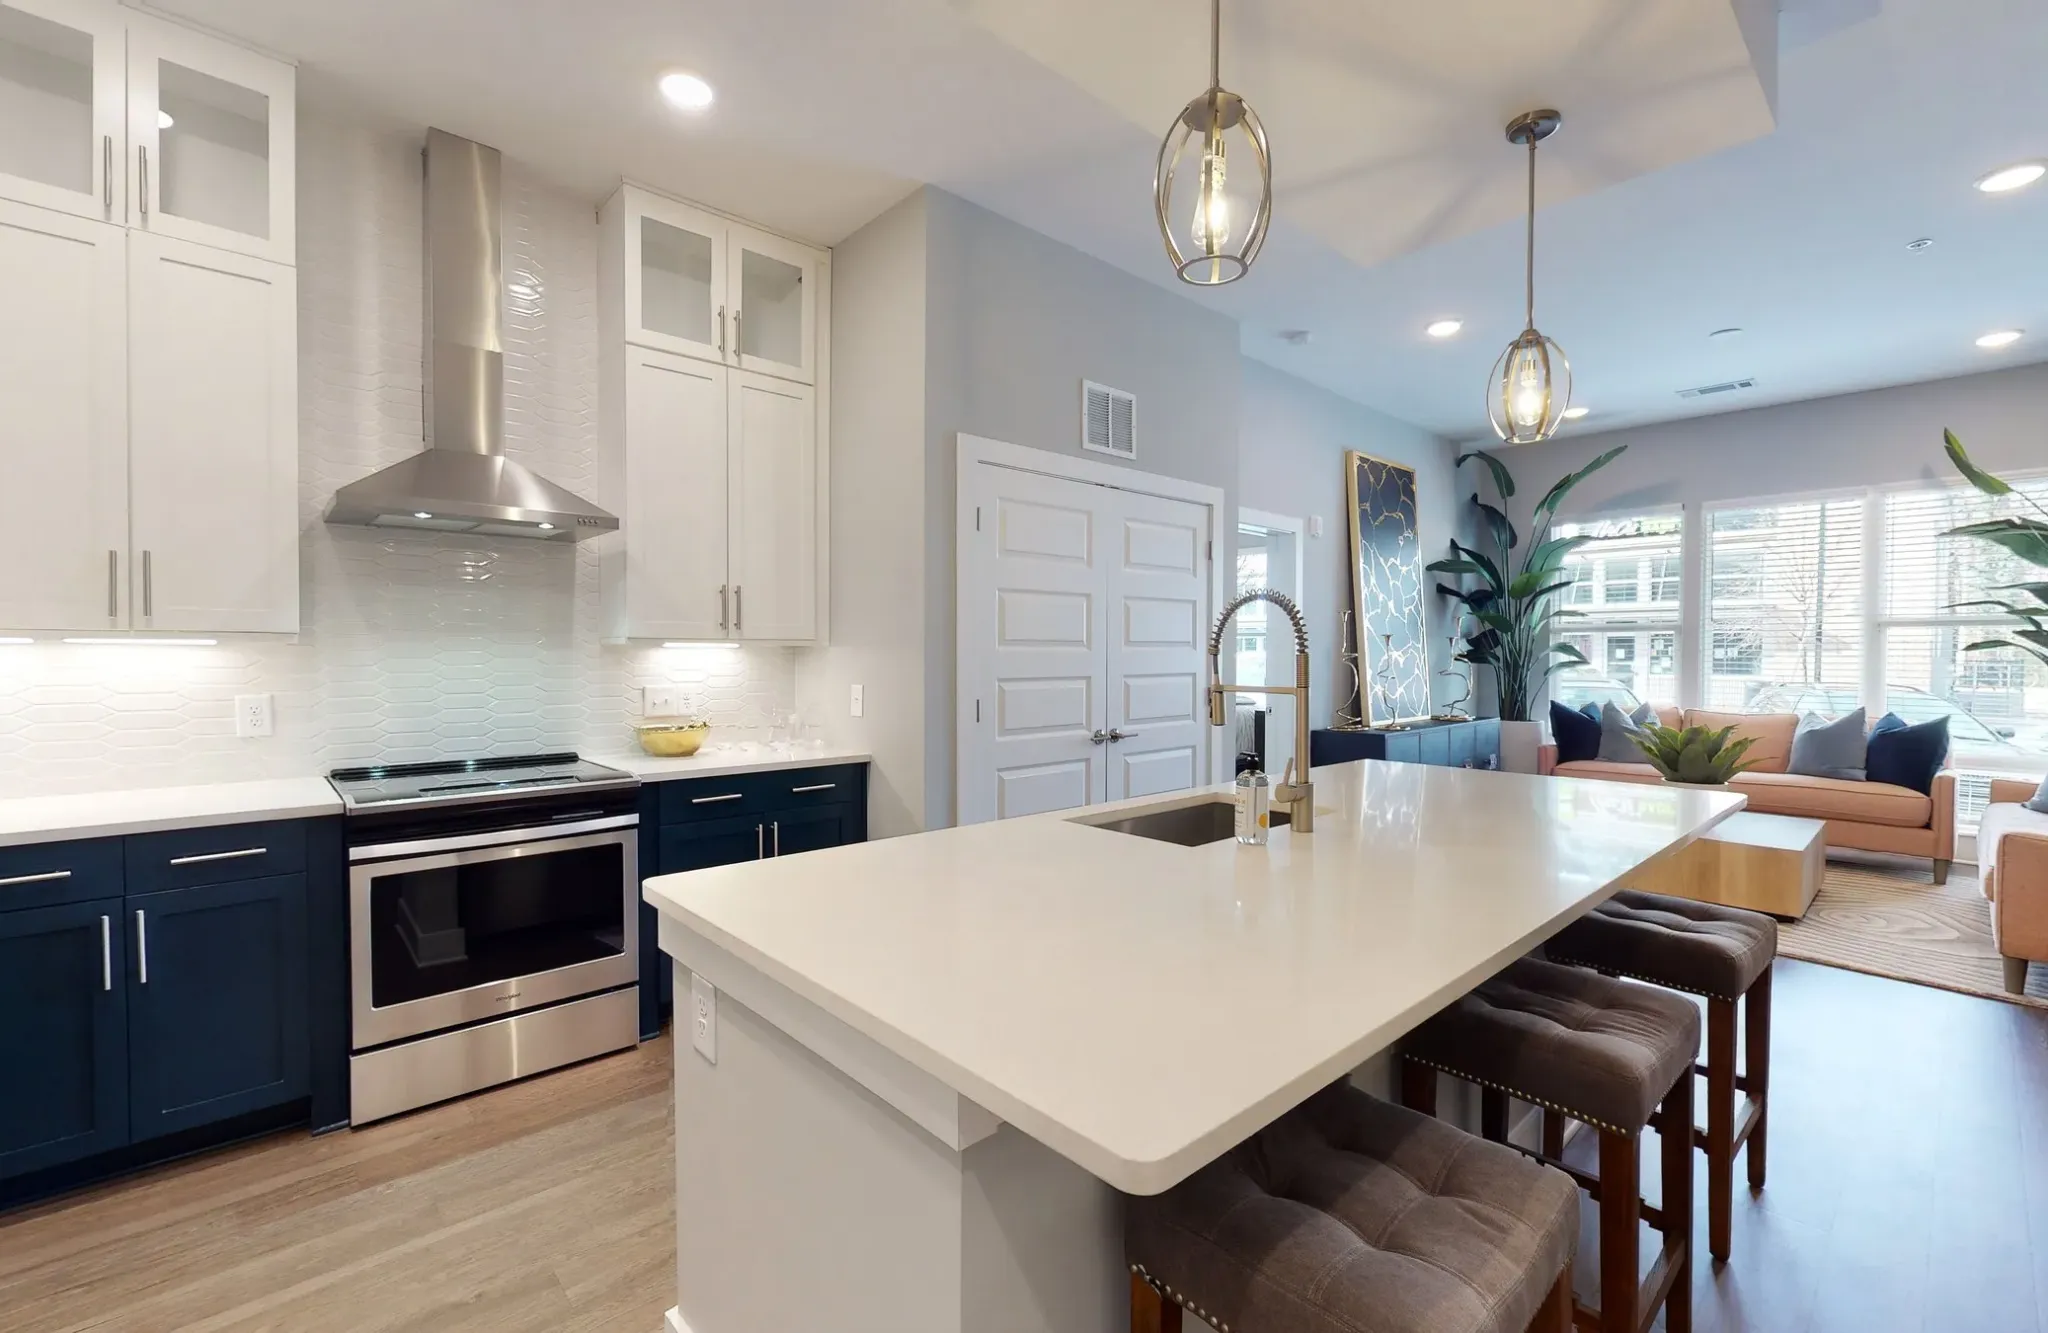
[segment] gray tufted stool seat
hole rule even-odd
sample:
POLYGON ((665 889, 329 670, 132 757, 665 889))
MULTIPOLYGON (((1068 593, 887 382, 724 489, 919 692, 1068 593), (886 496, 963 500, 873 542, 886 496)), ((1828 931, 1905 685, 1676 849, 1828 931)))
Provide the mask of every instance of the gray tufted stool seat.
MULTIPOLYGON (((1733 1165, 1736 1153, 1746 1150, 1749 1184, 1759 1191, 1765 1184, 1771 981, 1779 928, 1771 917, 1747 910, 1634 891, 1624 891, 1550 940, 1543 951, 1550 960, 1646 981, 1707 999, 1707 1057, 1700 1071, 1708 1077, 1707 1129, 1700 1145, 1708 1158, 1709 1240, 1714 1259, 1726 1262, 1732 1247, 1733 1165), (1737 1005, 1741 1008, 1745 1071, 1736 1071, 1737 1005), (1746 1093, 1746 1106, 1738 1119, 1737 1092, 1746 1093)), ((1546 1113, 1546 1152, 1562 1144, 1563 1121, 1546 1113)))
POLYGON ((1700 1013, 1689 999, 1665 991, 1534 958, 1522 958, 1426 1022, 1403 1042, 1402 1094, 1410 1108, 1434 1112, 1439 1071, 1480 1085, 1486 1137, 1506 1141, 1510 1098, 1518 1098, 1585 1122, 1600 1133, 1599 1175, 1571 1172, 1601 1206, 1599 1328, 1605 1333, 1642 1333, 1662 1306, 1668 1333, 1690 1333, 1690 1239, 1692 1214, 1693 1070, 1701 1035, 1700 1013), (1662 1207, 1649 1208, 1640 1196, 1640 1136, 1654 1124, 1661 1146, 1662 1207), (1663 1235, 1662 1253, 1638 1286, 1641 1220, 1649 1220, 1663 1235))
POLYGON ((1521 1333, 1530 1327, 1569 1328, 1570 1263, 1577 1244, 1578 1194, 1570 1179, 1513 1151, 1340 1084, 1325 1090, 1184 1182, 1159 1196, 1126 1200, 1126 1251, 1134 1272, 1134 1329, 1176 1328, 1180 1305, 1227 1333, 1521 1333))

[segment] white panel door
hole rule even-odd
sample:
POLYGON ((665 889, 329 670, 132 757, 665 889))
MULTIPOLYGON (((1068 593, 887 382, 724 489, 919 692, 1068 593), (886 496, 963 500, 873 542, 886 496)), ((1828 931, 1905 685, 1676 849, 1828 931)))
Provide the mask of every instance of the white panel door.
POLYGON ((814 391, 808 386, 748 372, 731 371, 728 416, 734 637, 749 640, 802 641, 817 637, 817 459, 814 391))
POLYGON ((168 22, 129 12, 127 108, 131 190, 130 225, 156 233, 218 247, 285 265, 295 263, 295 68, 168 22))
POLYGON ((626 375, 627 493, 625 498, 626 634, 631 637, 716 641, 730 637, 730 577, 728 569, 727 371, 715 364, 628 346, 626 375))
POLYGON ((1204 506, 1125 491, 1112 491, 1110 557, 1107 563, 1107 655, 1109 751, 1106 798, 1111 801, 1189 789, 1207 782, 1210 733, 1204 703, 1209 586, 1208 543, 1209 510, 1204 506))
POLYGON ((131 546, 137 566, 135 627, 162 631, 297 632, 298 626, 297 370, 295 269, 154 234, 129 233, 131 546))
POLYGON ((818 250, 734 223, 729 228, 728 290, 732 313, 732 344, 737 366, 809 384, 815 380, 817 290, 820 282, 821 256, 818 250))
POLYGON ((962 718, 961 822, 968 823, 1084 806, 1104 799, 1106 654, 1103 645, 1110 542, 1108 507, 1113 494, 1102 488, 979 463, 964 481, 979 511, 979 530, 963 533, 959 575, 965 596, 960 611, 962 718))
POLYGON ((125 218, 125 26, 123 12, 109 0, 0 0, 0 196, 99 220, 119 222, 125 218))
POLYGON ((127 531, 125 233, 122 227, 0 200, 0 291, 5 293, 5 317, 0 319, 0 468, 9 498, 7 519, 0 530, 0 629, 101 629, 126 625, 127 531))
POLYGON ((716 216, 629 185, 620 191, 623 203, 624 325, 627 342, 698 359, 729 363, 730 325, 727 291, 727 221, 716 216))

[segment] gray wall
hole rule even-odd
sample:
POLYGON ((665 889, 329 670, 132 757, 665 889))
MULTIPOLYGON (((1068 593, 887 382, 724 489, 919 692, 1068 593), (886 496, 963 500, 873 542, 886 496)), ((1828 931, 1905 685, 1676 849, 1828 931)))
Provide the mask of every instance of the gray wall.
MULTIPOLYGON (((1323 536, 1304 538, 1302 607, 1309 624, 1313 654, 1311 725, 1328 726, 1336 704, 1342 612, 1351 606, 1350 558, 1343 455, 1353 449, 1416 467, 1420 538, 1425 560, 1447 554, 1461 497, 1451 472, 1452 446, 1436 436, 1256 361, 1243 361, 1237 460, 1240 504, 1297 518, 1322 517, 1323 536)), ((1438 633, 1448 631, 1442 600, 1430 595, 1425 601, 1430 623, 1432 671, 1447 666, 1447 650, 1438 633)))
POLYGON ((1955 478, 1942 452, 1942 428, 1954 428, 1977 461, 1995 470, 2048 466, 2048 364, 2044 364, 1625 430, 1572 436, 1503 452, 1521 487, 1513 510, 1519 521, 1554 479, 1615 445, 1628 444, 1629 452, 1578 488, 1565 506, 1566 515, 1629 507, 1763 498, 1856 487, 1955 478))

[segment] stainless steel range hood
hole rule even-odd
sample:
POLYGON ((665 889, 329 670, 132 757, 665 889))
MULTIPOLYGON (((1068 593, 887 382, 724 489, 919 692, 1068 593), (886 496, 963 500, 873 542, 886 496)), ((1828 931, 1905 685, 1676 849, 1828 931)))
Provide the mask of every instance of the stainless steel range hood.
POLYGON ((503 279, 499 215, 501 156, 497 150, 430 128, 426 148, 425 199, 428 449, 337 490, 324 516, 329 523, 456 532, 574 542, 619 529, 619 519, 502 455, 504 408, 502 330, 503 279))

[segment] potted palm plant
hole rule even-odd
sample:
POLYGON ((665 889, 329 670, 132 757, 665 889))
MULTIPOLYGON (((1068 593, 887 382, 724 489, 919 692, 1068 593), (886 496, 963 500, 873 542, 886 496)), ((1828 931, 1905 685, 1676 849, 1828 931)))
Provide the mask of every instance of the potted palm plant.
MULTIPOLYGON (((1958 472, 1978 490, 1996 497, 2018 494, 2044 517, 2010 516, 1968 524, 1951 530, 1951 535, 1968 536, 1992 542, 2048 572, 2048 509, 2031 496, 2016 491, 2010 484, 1974 465, 1954 431, 1944 430, 1944 449, 1958 472)), ((1993 587, 1989 591, 2025 594, 2026 600, 1981 599, 1954 605, 1955 610, 1995 608, 2014 622, 2008 638, 1983 639, 1964 645, 1964 651, 2020 650, 2048 667, 2048 581, 2022 581, 1993 587)))
POLYGON ((1439 584, 1438 592, 1462 604, 1480 627, 1456 659, 1491 669, 1496 686, 1503 768, 1534 773, 1543 730, 1531 714, 1550 676, 1568 666, 1589 664, 1579 649, 1554 639, 1556 621, 1579 614, 1556 604, 1573 580, 1562 571, 1565 557, 1591 538, 1551 536, 1551 527, 1557 508, 1578 484, 1625 452, 1623 446, 1607 451, 1555 483, 1532 508, 1527 546, 1504 510, 1517 489, 1511 472, 1494 454, 1476 450, 1457 457, 1458 467, 1475 460, 1484 465, 1500 504, 1487 503, 1475 489, 1469 501, 1481 520, 1485 549, 1451 542, 1452 555, 1426 566, 1431 572, 1456 576, 1461 586, 1439 584))

